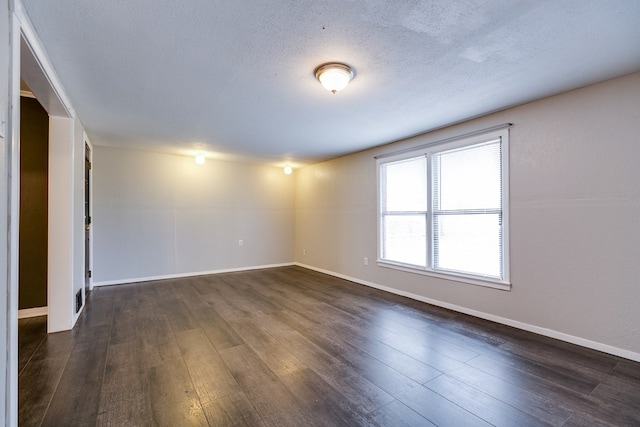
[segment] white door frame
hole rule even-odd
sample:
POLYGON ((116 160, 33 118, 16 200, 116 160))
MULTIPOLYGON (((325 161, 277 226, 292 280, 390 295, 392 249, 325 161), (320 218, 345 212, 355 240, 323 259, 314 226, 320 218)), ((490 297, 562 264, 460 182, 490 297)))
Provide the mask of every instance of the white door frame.
POLYGON ((8 191, 7 206, 8 221, 7 238, 7 313, 6 326, 7 345, 5 396, 4 408, 5 412, 5 425, 10 426, 17 426, 18 403, 17 399, 18 353, 17 329, 18 319, 18 274, 19 270, 18 255, 18 240, 19 190, 20 186, 19 177, 19 154, 20 93, 20 25, 10 2, 9 34, 10 46, 9 61, 10 65, 9 86, 9 107, 6 138, 7 150, 7 187, 8 191))

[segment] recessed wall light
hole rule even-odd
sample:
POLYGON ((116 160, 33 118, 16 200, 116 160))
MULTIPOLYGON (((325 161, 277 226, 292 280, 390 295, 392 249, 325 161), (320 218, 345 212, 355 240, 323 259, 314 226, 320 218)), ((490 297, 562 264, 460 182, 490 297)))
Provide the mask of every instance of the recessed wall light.
POLYGON ((205 155, 201 153, 197 153, 195 157, 195 163, 199 165, 203 165, 205 163, 206 159, 205 155))
POLYGON ((283 168, 283 172, 287 175, 290 175, 293 171, 292 167, 287 165, 283 168))
POLYGON ((315 71, 315 76, 325 89, 326 89, 334 94, 339 91, 345 88, 354 77, 354 72, 348 65, 340 63, 329 63, 319 66, 315 71))

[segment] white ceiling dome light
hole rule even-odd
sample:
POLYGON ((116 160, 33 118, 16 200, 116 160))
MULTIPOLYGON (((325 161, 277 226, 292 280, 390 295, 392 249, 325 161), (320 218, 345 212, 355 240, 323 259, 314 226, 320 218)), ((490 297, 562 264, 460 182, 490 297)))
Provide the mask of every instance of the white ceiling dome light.
POLYGON ((203 165, 205 163, 206 159, 205 155, 202 153, 197 153, 195 157, 195 163, 199 165, 203 165))
POLYGON ((350 66, 340 63, 329 63, 319 66, 315 71, 315 76, 325 89, 326 89, 334 94, 339 91, 345 88, 354 77, 354 73, 350 66))

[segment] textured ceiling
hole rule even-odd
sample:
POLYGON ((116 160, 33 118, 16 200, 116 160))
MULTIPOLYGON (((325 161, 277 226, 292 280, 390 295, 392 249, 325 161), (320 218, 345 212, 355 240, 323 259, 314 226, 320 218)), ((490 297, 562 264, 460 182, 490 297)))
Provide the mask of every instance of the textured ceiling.
POLYGON ((406 137, 525 102, 640 70, 640 0, 455 0, 268 0, 194 0, 179 2, 174 0, 98 1, 76 0, 21 0, 93 144, 177 151, 196 149, 275 162, 287 160, 300 164, 334 157, 406 137), (314 67, 328 61, 342 61, 354 67, 357 76, 345 90, 334 95, 324 90, 314 78, 314 67))

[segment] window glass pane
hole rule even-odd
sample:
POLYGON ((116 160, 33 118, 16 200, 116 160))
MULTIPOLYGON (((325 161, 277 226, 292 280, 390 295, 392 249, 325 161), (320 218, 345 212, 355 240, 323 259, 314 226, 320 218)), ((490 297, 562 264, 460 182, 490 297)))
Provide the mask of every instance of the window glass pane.
POLYGON ((384 227, 383 258, 390 261, 394 261, 414 265, 425 266, 426 262, 426 215, 385 215, 383 218, 384 227))
POLYGON ((422 156, 415 158, 401 161, 384 165, 384 195, 385 207, 387 211, 426 211, 427 207, 426 157, 422 156))
POLYGON ((450 270, 467 273, 490 276, 501 278, 502 274, 501 265, 502 258, 501 253, 501 214, 486 214, 464 215, 434 215, 434 268, 450 270))
POLYGON ((434 209, 439 210, 474 209, 499 209, 501 205, 501 164, 500 141, 435 154, 433 155, 434 209))
POLYGON ((436 272, 440 275, 455 275, 457 280, 475 283, 494 282, 505 289, 509 288, 508 247, 508 173, 509 136, 505 126, 489 131, 416 147, 414 151, 399 152, 384 159, 378 157, 380 261, 390 261, 388 268, 398 263, 426 274, 436 272))

